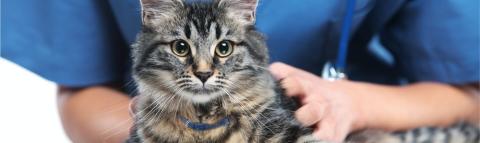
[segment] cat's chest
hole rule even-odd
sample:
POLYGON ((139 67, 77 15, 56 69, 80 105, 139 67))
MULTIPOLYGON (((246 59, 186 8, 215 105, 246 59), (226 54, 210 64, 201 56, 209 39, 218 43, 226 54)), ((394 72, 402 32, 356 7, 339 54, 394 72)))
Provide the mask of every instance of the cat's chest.
POLYGON ((216 128, 201 131, 190 128, 181 121, 177 120, 163 121, 159 121, 148 128, 144 128, 143 135, 145 135, 145 142, 152 142, 150 143, 159 142, 163 142, 167 141, 191 143, 198 142, 224 142, 229 143, 248 142, 249 138, 245 133, 249 132, 252 128, 249 122, 245 119, 241 117, 237 119, 231 119, 231 123, 227 125, 216 128))

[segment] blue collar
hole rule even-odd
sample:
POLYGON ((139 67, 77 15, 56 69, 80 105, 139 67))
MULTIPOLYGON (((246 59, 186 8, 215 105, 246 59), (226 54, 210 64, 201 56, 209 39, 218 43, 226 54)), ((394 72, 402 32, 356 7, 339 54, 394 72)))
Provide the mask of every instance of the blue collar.
POLYGON ((222 126, 226 126, 230 123, 229 118, 225 117, 217 122, 213 124, 209 124, 197 122, 193 122, 182 116, 178 116, 178 117, 187 127, 192 129, 196 131, 203 131, 217 128, 222 126))

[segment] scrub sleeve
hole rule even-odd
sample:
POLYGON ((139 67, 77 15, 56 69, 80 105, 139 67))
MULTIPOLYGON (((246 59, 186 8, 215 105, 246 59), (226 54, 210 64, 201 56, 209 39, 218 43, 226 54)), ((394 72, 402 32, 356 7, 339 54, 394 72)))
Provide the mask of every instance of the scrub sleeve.
POLYGON ((129 68, 128 62, 129 58, 128 53, 129 48, 116 24, 111 8, 108 1, 96 0, 44 0, 40 1, 24 0, 12 0, 10 1, 2 1, 1 30, 2 35, 1 40, 1 45, 2 49, 1 56, 18 64, 37 74, 62 86, 75 87, 81 87, 117 81, 121 81, 125 79, 125 74, 129 68))
POLYGON ((384 32, 381 33, 381 41, 392 53, 396 59, 396 63, 400 71, 410 82, 423 81, 431 81, 462 85, 460 84, 478 83, 480 80, 480 54, 479 5, 479 1, 470 1, 444 0, 442 1, 408 1, 385 27, 384 32))

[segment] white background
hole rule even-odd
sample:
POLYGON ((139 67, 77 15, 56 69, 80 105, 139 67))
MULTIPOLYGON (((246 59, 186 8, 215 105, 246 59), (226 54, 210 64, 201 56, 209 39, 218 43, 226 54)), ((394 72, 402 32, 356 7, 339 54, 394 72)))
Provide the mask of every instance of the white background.
POLYGON ((0 142, 7 143, 68 143, 70 142, 63 131, 57 110, 56 97, 56 87, 54 83, 47 81, 17 65, 0 57, 0 138, 0 142))

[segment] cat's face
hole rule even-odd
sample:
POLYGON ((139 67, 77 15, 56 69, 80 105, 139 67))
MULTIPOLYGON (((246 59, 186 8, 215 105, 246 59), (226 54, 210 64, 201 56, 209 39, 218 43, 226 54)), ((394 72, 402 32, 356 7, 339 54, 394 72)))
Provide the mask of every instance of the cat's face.
POLYGON ((134 75, 141 88, 146 88, 151 92, 159 90, 199 103, 204 103, 221 96, 227 96, 236 90, 248 88, 248 86, 260 80, 259 76, 264 76, 265 69, 268 59, 266 48, 262 38, 253 28, 255 8, 257 4, 257 0, 215 0, 211 2, 200 2, 190 3, 179 0, 142 0, 143 29, 134 47, 134 75))

